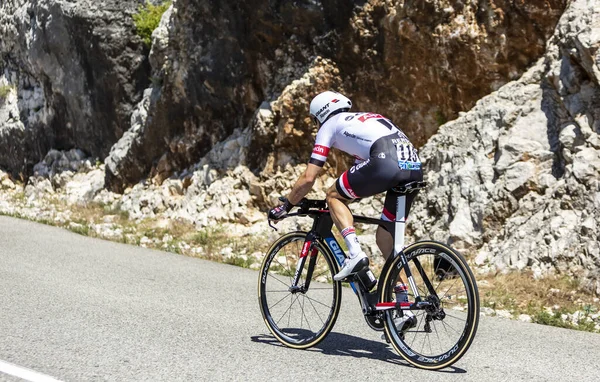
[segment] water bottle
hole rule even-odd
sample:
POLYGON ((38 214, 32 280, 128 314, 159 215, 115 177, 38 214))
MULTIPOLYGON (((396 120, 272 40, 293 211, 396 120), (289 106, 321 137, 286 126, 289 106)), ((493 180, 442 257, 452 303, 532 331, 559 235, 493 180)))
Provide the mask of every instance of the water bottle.
POLYGON ((396 295, 396 302, 399 303, 404 303, 408 302, 408 287, 406 284, 402 283, 397 283, 395 287, 394 286, 394 291, 396 295))
POLYGON ((376 285, 377 281, 377 280, 372 272, 369 268, 366 268, 357 273, 357 276, 367 291, 369 291, 376 285))

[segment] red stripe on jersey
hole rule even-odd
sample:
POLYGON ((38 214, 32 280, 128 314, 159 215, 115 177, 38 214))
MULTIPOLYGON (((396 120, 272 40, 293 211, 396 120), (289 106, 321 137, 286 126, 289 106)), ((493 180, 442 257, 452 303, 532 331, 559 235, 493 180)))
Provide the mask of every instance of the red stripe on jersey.
POLYGON ((372 113, 368 113, 359 117, 358 119, 360 122, 364 122, 368 120, 369 119, 377 118, 377 119, 381 118, 382 119, 386 119, 385 117, 379 114, 372 113))
POLYGON ((350 186, 349 183, 347 176, 347 171, 342 174, 342 179, 343 185, 344 187, 353 198, 358 198, 358 197, 354 192, 350 186))
POLYGON ((395 216, 390 212, 386 209, 384 207, 382 214, 391 221, 393 221, 395 220, 395 216))
POLYGON ((327 156, 329 152, 329 148, 326 146, 316 144, 313 149, 312 153, 319 155, 325 156, 325 157, 327 156))

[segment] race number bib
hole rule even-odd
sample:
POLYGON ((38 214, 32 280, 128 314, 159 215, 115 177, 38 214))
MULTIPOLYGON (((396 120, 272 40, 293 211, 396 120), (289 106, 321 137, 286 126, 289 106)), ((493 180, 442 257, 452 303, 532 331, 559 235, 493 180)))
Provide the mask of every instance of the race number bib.
POLYGON ((421 170, 421 163, 418 154, 417 150, 410 143, 398 142, 396 144, 396 148, 398 160, 398 165, 400 169, 407 170, 421 170))

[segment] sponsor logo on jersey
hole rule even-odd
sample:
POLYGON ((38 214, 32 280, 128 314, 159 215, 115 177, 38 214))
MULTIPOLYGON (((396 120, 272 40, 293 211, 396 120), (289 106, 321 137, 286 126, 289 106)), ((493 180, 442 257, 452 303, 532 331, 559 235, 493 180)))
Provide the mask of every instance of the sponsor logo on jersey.
POLYGON ((346 131, 344 131, 343 134, 344 136, 355 139, 360 141, 371 142, 373 141, 368 139, 363 138, 351 133, 349 133, 346 131))
POLYGON ((400 169, 405 170, 420 170, 421 168, 421 163, 419 162, 398 161, 398 165, 400 169))
POLYGON ((366 113, 362 115, 357 119, 361 122, 364 122, 370 119, 374 119, 372 118, 379 119, 388 119, 383 116, 379 114, 373 113, 366 113))
POLYGON ((350 173, 353 173, 361 168, 365 166, 369 163, 370 159, 367 159, 367 160, 356 165, 350 168, 350 173))
POLYGON ((313 149, 313 153, 316 154, 324 156, 327 156, 329 151, 329 148, 325 146, 321 145, 315 145, 313 149))

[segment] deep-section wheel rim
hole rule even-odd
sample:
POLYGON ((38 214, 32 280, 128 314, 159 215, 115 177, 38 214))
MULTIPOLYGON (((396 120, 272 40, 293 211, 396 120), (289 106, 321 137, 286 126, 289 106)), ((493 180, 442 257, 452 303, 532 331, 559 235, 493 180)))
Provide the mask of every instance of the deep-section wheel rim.
POLYGON ((320 243, 316 242, 314 247, 317 251, 315 267, 308 290, 304 289, 310 257, 306 259, 297 290, 290 289, 294 276, 300 253, 306 237, 306 233, 293 233, 283 237, 272 246, 264 260, 260 275, 259 284, 260 304, 264 319, 272 334, 281 342, 287 346, 298 348, 307 348, 315 345, 323 339, 331 330, 339 312, 341 296, 341 287, 339 282, 333 282, 333 276, 337 271, 332 257, 320 243))
MULTIPOLYGON (((435 369, 449 366, 460 358, 472 343, 478 323, 479 309, 479 299, 474 277, 461 256, 451 249, 440 244, 431 242, 418 245, 406 249, 409 266, 422 299, 431 303, 431 309, 412 311, 417 320, 415 326, 399 332, 393 323, 397 320, 398 313, 394 310, 386 313, 387 330, 393 345, 400 354, 410 362, 419 367, 435 369), (418 261, 437 293, 437 297, 430 294, 416 265, 418 261)), ((385 281, 386 289, 384 299, 391 301, 396 299, 393 288, 399 275, 406 283, 406 277, 398 258, 391 268, 385 281)), ((409 301, 414 303, 414 297, 409 289, 409 301)))

